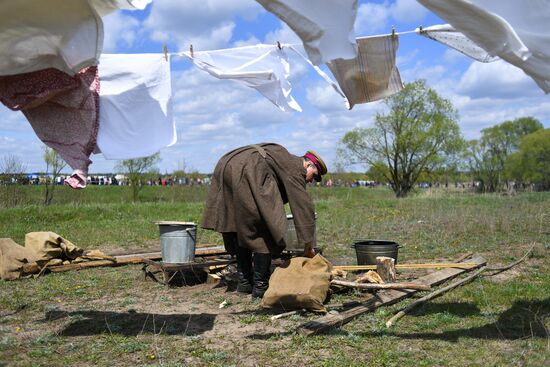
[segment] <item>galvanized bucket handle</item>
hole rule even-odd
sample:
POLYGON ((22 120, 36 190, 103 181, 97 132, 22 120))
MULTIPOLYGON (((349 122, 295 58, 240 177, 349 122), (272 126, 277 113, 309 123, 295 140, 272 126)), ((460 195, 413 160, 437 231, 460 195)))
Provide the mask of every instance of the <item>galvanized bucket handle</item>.
MULTIPOLYGON (((354 243, 349 247, 355 249, 356 243, 354 243)), ((397 244, 397 248, 402 248, 402 245, 395 243, 397 244)))
POLYGON ((194 229, 196 229, 196 227, 192 227, 194 228, 185 228, 185 230, 189 236, 193 241, 194 242, 196 243, 196 234, 195 237, 193 236, 191 231, 194 229))

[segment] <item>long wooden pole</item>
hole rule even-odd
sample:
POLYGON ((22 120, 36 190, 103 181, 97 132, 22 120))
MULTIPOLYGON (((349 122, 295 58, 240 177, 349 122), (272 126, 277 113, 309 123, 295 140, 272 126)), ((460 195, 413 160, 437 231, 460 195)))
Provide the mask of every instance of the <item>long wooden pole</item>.
POLYGON ((478 270, 472 274, 467 277, 457 281, 449 285, 431 293, 411 303, 407 307, 400 311, 392 317, 385 323, 387 328, 391 327, 394 323, 417 306, 437 297, 448 291, 449 291, 474 279, 488 268, 483 267, 478 270))
POLYGON ((429 285, 418 283, 409 282, 393 283, 384 283, 380 284, 374 283, 362 283, 352 282, 337 280, 332 280, 331 284, 360 289, 403 289, 426 290, 431 290, 431 286, 429 285))
MULTIPOLYGON (((473 268, 479 266, 479 264, 471 263, 423 263, 419 264, 397 264, 394 266, 398 269, 430 269, 453 268, 473 268)), ((333 266, 333 270, 353 271, 372 270, 376 270, 376 265, 341 265, 339 266, 333 266)))

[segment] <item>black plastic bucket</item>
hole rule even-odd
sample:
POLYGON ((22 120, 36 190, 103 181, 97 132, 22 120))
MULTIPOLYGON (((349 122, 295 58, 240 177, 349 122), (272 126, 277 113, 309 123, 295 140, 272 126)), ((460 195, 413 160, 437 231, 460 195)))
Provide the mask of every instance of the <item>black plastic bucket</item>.
POLYGON ((356 249, 357 263, 359 265, 376 265, 376 257, 381 256, 390 257, 394 259, 396 264, 397 262, 398 250, 399 246, 396 242, 384 240, 356 240, 351 247, 356 249))

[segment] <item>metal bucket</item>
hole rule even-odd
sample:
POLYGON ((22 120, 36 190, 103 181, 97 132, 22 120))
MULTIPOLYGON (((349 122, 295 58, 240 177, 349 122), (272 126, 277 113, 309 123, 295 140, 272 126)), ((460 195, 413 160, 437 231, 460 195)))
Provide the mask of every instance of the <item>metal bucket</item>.
POLYGON ((164 221, 155 223, 159 225, 162 261, 165 263, 188 263, 194 261, 196 240, 196 235, 197 225, 192 222, 179 222, 164 221))
POLYGON ((390 257, 394 259, 397 264, 398 249, 400 246, 396 242, 383 240, 356 240, 352 246, 356 250, 357 262, 358 265, 376 265, 376 257, 381 256, 390 257))
MULTIPOLYGON (((285 235, 285 240, 286 246, 285 250, 289 252, 302 252, 303 254, 304 249, 304 245, 299 243, 297 236, 296 229, 292 214, 289 214, 286 216, 287 220, 287 231, 285 235)), ((315 214, 315 220, 316 218, 316 212, 315 214)))

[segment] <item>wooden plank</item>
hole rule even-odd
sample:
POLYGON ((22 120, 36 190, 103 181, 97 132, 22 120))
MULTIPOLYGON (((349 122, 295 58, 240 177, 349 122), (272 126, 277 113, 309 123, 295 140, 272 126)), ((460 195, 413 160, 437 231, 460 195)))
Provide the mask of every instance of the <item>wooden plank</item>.
MULTIPOLYGON (((334 327, 339 327, 345 324, 361 314, 374 310, 379 307, 394 304, 418 292, 414 290, 381 290, 370 300, 358 306, 338 314, 329 314, 301 325, 298 329, 303 335, 312 335, 324 332, 334 327)), ((433 287, 449 280, 463 273, 470 272, 473 268, 448 268, 426 275, 414 281, 429 285, 433 287)), ((476 264, 478 267, 486 264, 486 259, 476 254, 469 262, 476 264)))
POLYGON ((199 270, 212 266, 223 265, 228 265, 236 262, 236 260, 230 259, 219 259, 201 262, 179 263, 167 263, 157 262, 146 259, 145 262, 148 266, 151 266, 160 270, 169 271, 199 270))

